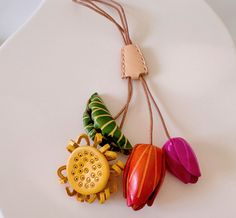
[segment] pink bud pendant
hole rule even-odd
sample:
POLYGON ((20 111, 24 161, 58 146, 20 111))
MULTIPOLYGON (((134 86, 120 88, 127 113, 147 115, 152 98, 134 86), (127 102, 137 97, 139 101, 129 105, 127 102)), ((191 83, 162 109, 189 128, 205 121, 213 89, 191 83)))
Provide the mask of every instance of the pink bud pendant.
POLYGON ((201 175, 201 174, 198 162, 195 154, 193 150, 186 140, 182 139, 184 138, 177 137, 176 138, 172 138, 165 143, 163 147, 164 153, 165 151, 167 169, 175 176, 183 182, 187 184, 188 183, 196 183, 201 175))

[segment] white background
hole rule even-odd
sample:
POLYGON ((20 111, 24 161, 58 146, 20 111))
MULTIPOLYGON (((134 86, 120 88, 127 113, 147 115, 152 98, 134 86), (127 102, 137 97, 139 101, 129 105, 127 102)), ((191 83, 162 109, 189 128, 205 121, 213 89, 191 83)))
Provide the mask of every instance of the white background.
MULTIPOLYGON (((116 29, 101 17, 67 0, 47 0, 35 16, 19 31, 4 43, 0 49, 0 132, 1 136, 0 157, 0 207, 6 218, 69 217, 138 217, 187 218, 191 217, 214 218, 235 218, 236 176, 236 162, 235 155, 236 103, 235 99, 236 87, 236 77, 235 48, 232 39, 223 23, 210 7, 203 1, 189 0, 153 0, 148 4, 143 4, 143 0, 129 1, 124 4, 128 17, 133 40, 141 45, 151 73, 147 78, 152 91, 157 98, 173 136, 182 136, 190 142, 198 156, 203 176, 196 185, 184 185, 168 173, 164 184, 153 206, 135 213, 127 207, 121 193, 114 194, 111 200, 102 206, 97 203, 91 205, 78 203, 75 199, 67 197, 62 185, 57 184, 56 168, 64 164, 68 155, 65 149, 68 139, 74 138, 83 131, 81 118, 88 96, 98 90, 114 115, 123 104, 126 94, 126 82, 120 79, 120 57, 121 39, 116 29)), ((139 84, 135 82, 135 93, 124 130, 133 144, 147 141, 148 118, 144 95, 139 84)), ((159 124, 159 120, 156 116, 155 144, 161 146, 166 140, 159 124)))

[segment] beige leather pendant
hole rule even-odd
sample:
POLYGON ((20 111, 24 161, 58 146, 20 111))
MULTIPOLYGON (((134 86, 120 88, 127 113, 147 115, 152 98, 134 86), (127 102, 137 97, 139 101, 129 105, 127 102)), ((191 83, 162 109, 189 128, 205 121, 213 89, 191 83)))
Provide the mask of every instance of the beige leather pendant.
POLYGON ((148 70, 142 53, 141 52, 140 48, 136 45, 134 44, 131 44, 124 46, 121 51, 121 63, 122 79, 130 77, 131 78, 135 80, 139 79, 140 75, 143 75, 148 74, 148 70))

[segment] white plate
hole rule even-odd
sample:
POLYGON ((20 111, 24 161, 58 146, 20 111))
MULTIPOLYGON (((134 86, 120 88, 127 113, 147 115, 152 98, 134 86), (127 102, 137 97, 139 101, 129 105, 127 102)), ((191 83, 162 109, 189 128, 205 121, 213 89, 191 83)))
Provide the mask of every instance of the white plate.
MULTIPOLYGON (((173 217, 177 218, 198 217, 233 217, 236 192, 235 126, 236 122, 235 111, 236 75, 235 50, 228 32, 215 14, 203 1, 189 0, 153 0, 146 2, 139 0, 124 3, 128 18, 132 37, 143 49, 150 71, 148 78, 152 91, 158 99, 172 135, 185 137, 192 145, 198 155, 203 175, 196 185, 184 185, 168 173, 164 184, 153 206, 135 213, 127 207, 121 191, 113 195, 111 200, 102 206, 97 203, 91 205, 78 203, 74 198, 68 198, 62 185, 58 184, 56 173, 57 167, 65 163, 68 154, 65 149, 68 139, 74 138, 83 131, 81 117, 87 100, 92 93, 98 90, 114 115, 124 102, 126 94, 126 82, 120 79, 120 59, 121 38, 114 26, 93 12, 68 0, 47 0, 33 18, 0 48, 0 137, 1 141, 0 152, 0 207, 6 218, 68 217, 72 218, 83 217, 173 217)), ((133 144, 147 141, 148 115, 144 96, 140 85, 136 83, 133 101, 124 130, 133 144)), ((157 129, 155 136, 155 143, 161 146, 166 139, 156 117, 157 129)))

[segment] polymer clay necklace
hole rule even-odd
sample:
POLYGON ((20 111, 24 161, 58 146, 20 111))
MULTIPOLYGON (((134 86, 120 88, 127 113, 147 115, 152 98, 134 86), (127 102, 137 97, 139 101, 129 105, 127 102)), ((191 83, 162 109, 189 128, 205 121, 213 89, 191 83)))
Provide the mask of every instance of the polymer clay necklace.
POLYGON ((185 183, 196 183, 201 175, 197 159, 192 149, 185 139, 178 137, 171 137, 161 112, 152 94, 144 77, 149 73, 142 53, 140 49, 136 44, 132 43, 129 33, 128 24, 123 7, 118 3, 112 0, 73 0, 73 1, 89 8, 108 19, 116 26, 120 33, 125 44, 121 51, 121 78, 127 80, 128 88, 128 93, 126 103, 117 115, 113 117, 104 103, 101 97, 96 93, 92 94, 87 103, 83 117, 83 123, 86 134, 82 134, 75 140, 70 140, 66 148, 70 153, 67 163, 59 168, 57 172, 62 184, 68 184, 65 189, 69 196, 76 196, 78 201, 91 203, 98 199, 101 204, 110 198, 110 194, 116 192, 118 188, 117 181, 124 170, 122 179, 124 196, 128 206, 136 210, 143 208, 146 204, 151 207, 164 180, 166 168, 176 177, 185 183), (132 97, 133 89, 133 79, 141 82, 148 105, 150 120, 150 141, 146 144, 137 144, 132 146, 127 137, 122 133, 122 129, 132 97), (153 106, 158 114, 166 136, 168 140, 161 149, 153 144, 153 106), (120 22, 116 21, 109 13, 102 9, 100 4, 116 11, 120 19, 120 22), (126 165, 118 158, 118 152, 128 155, 126 165), (116 118, 122 116, 120 125, 117 125, 116 118))

